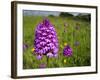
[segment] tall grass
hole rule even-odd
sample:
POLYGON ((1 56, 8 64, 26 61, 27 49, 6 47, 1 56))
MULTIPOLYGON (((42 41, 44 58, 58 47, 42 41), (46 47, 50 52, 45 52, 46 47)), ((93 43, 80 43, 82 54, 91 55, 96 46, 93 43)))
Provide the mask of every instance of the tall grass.
MULTIPOLYGON (((49 16, 48 18, 50 21, 54 26, 56 30, 59 43, 59 48, 58 57, 56 58, 50 58, 49 61, 48 65, 45 66, 48 68, 64 67, 68 67, 83 66, 89 66, 91 65, 90 61, 91 63, 90 50, 91 52, 90 47, 91 47, 90 42, 91 36, 90 34, 91 30, 90 23, 85 21, 80 20, 76 20, 72 17, 73 18, 69 17, 51 17, 49 16), (65 43, 69 44, 73 51, 73 55, 71 57, 67 57, 63 56, 63 52, 64 44, 65 43), (79 28, 77 31, 76 26, 77 23, 80 24, 79 28), (79 42, 79 45, 75 45, 76 42, 79 42), (64 24, 67 24, 67 26, 64 26, 64 24), (66 62, 63 61, 66 60, 66 62), (65 33, 64 31, 65 29, 65 33)), ((43 19, 43 17, 39 16, 23 16, 23 44, 27 44, 28 46, 28 48, 24 50, 23 55, 23 68, 26 69, 32 69, 39 68, 39 65, 43 63, 44 64, 48 63, 47 62, 47 60, 45 56, 44 56, 42 60, 37 60, 35 55, 33 55, 34 53, 33 54, 32 49, 34 46, 34 39, 35 29, 39 22, 40 23, 43 19)))

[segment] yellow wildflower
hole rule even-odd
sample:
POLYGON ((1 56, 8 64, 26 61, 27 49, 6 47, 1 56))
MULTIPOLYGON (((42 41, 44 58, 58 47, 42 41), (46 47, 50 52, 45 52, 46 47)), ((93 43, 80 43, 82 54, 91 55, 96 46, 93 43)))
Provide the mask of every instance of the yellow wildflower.
POLYGON ((34 52, 34 50, 36 49, 32 48, 32 52, 34 52))
POLYGON ((68 62, 66 60, 66 59, 64 59, 64 63, 68 62))
POLYGON ((64 46, 68 45, 66 44, 68 43, 64 43, 64 46))

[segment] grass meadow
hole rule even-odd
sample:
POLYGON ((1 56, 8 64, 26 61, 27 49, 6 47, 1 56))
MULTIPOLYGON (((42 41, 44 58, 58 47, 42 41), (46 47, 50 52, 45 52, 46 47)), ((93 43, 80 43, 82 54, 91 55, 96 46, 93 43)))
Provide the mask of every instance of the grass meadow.
POLYGON ((91 36, 90 32, 91 32, 90 22, 88 21, 83 20, 74 18, 75 17, 67 17, 53 16, 49 16, 47 17, 54 26, 54 27, 56 30, 59 43, 59 47, 58 56, 57 58, 49 58, 48 62, 47 59, 47 58, 45 55, 42 60, 37 60, 35 55, 33 55, 34 53, 32 52, 32 48, 34 48, 34 39, 35 29, 40 22, 42 22, 42 21, 44 17, 42 16, 32 16, 28 15, 30 16, 23 16, 23 45, 26 44, 27 46, 27 47, 23 52, 23 69, 33 69, 40 68, 41 63, 42 64, 46 64, 45 68, 50 68, 67 67, 73 67, 86 66, 90 66, 91 64, 91 54, 90 50, 91 46, 90 42, 91 40, 91 36), (63 56, 63 49, 65 44, 71 45, 69 46, 71 47, 73 51, 72 56, 69 57, 63 56))

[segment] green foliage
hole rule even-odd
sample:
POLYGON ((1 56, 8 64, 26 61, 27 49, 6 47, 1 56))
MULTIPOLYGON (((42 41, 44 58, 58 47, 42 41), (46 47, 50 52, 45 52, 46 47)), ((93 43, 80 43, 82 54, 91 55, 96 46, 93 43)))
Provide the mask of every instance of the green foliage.
POLYGON ((91 19, 91 18, 90 14, 85 15, 79 14, 80 15, 76 16, 77 18, 85 21, 90 21, 91 19))
POLYGON ((56 17, 53 15, 49 15, 49 17, 56 17))
POLYGON ((47 68, 63 67, 67 67, 82 66, 88 66, 92 65, 89 63, 91 62, 90 51, 91 51, 90 48, 91 47, 90 43, 91 39, 90 41, 91 36, 90 38, 90 33, 91 31, 89 22, 85 21, 77 21, 70 17, 54 17, 48 16, 48 18, 50 21, 54 26, 56 30, 58 38, 59 44, 59 48, 58 57, 56 58, 50 58, 47 63, 47 57, 44 56, 42 60, 37 60, 35 54, 34 56, 34 52, 31 51, 34 46, 33 44, 34 39, 35 29, 39 22, 40 23, 43 19, 43 17, 39 16, 23 16, 23 43, 25 43, 29 46, 28 47, 23 53, 23 68, 26 69, 32 69, 39 68, 39 65, 42 63, 47 64, 47 68), (73 50, 73 55, 71 57, 67 57, 63 56, 63 53, 64 43, 66 43, 70 45, 73 50), (76 30, 76 25, 77 23, 81 25, 79 25, 80 29, 78 30, 76 30), (78 41, 81 43, 77 46, 76 46, 73 44, 77 41, 78 41), (68 25, 66 26, 63 24, 67 23, 68 25), (66 60, 66 63, 64 63, 64 60, 66 60), (64 31, 65 29, 65 33, 64 31))
POLYGON ((61 12, 59 16, 64 17, 73 17, 73 15, 69 13, 63 12, 61 12))

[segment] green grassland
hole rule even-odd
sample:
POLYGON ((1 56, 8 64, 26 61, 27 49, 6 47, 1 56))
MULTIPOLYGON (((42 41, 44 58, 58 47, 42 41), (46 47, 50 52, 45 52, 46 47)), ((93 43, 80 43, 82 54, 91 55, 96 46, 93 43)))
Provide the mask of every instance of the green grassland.
POLYGON ((34 39, 35 29, 40 22, 42 22, 42 21, 44 17, 40 16, 23 16, 23 43, 27 44, 28 46, 28 47, 23 53, 23 68, 26 69, 34 69, 39 68, 39 65, 43 63, 43 64, 47 64, 46 67, 47 68, 65 67, 70 67, 85 66, 89 66, 91 65, 90 61, 91 63, 90 50, 91 52, 90 48, 91 46, 90 42, 91 36, 90 34, 91 30, 90 32, 91 27, 90 26, 90 22, 82 20, 77 20, 72 17, 62 17, 58 16, 60 17, 49 16, 47 17, 54 26, 54 27, 56 30, 59 43, 59 47, 58 56, 57 58, 49 58, 48 62, 47 59, 47 58, 45 55, 42 60, 37 60, 36 57, 32 51, 32 49, 34 46, 34 39), (73 55, 71 57, 67 57, 63 56, 63 52, 64 44, 65 43, 69 44, 73 51, 73 55), (77 23, 80 24, 79 29, 76 29, 76 25, 77 23), (79 43, 80 44, 76 46, 74 45, 77 40, 79 43), (64 24, 67 24, 67 26, 64 26, 64 24), (64 31, 65 29, 65 33, 64 31))

